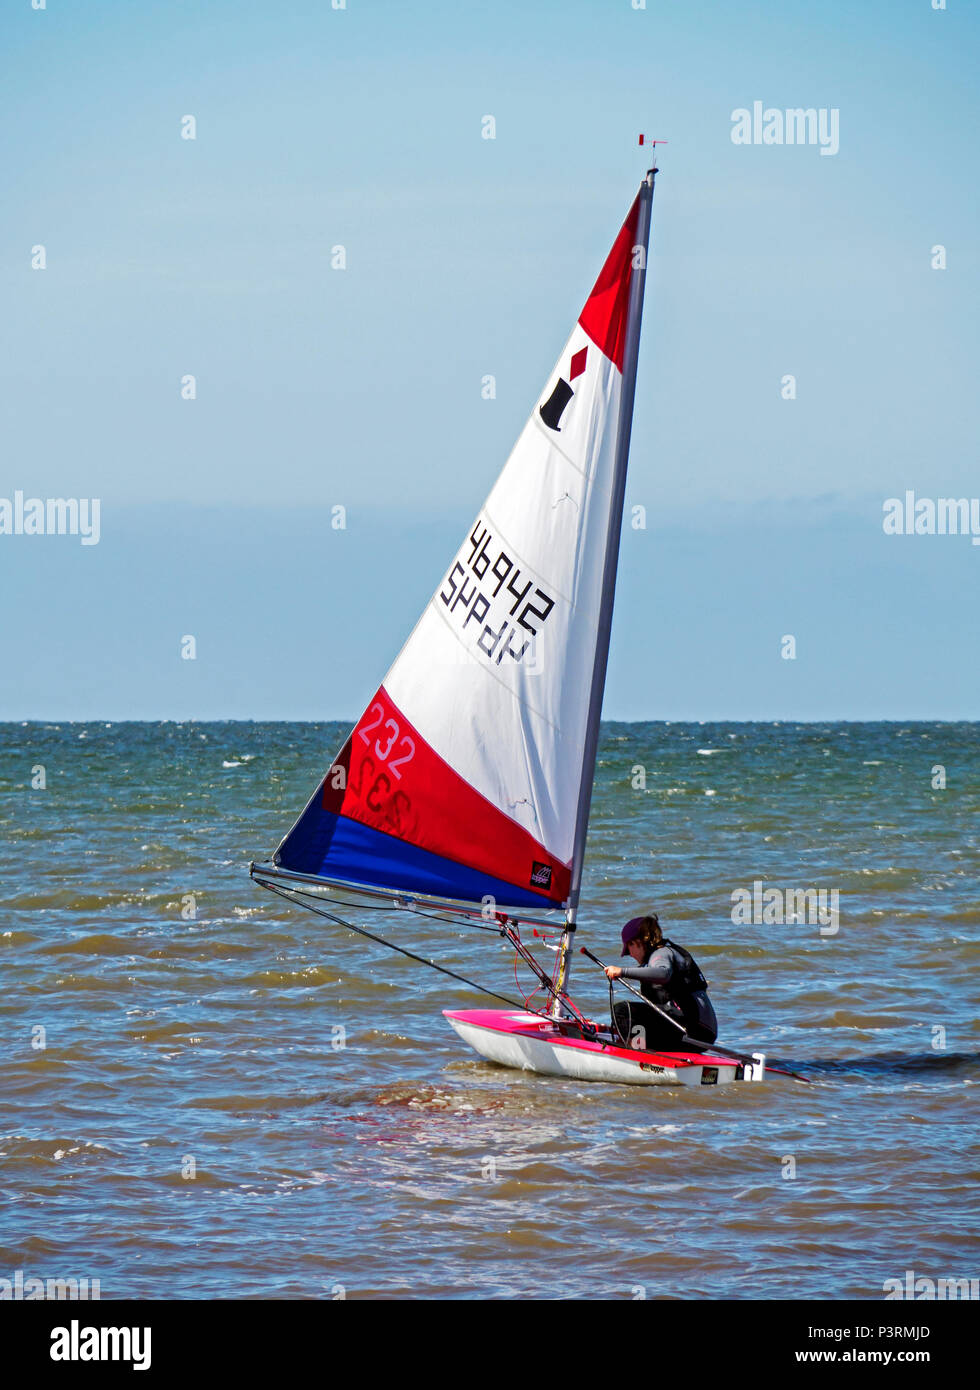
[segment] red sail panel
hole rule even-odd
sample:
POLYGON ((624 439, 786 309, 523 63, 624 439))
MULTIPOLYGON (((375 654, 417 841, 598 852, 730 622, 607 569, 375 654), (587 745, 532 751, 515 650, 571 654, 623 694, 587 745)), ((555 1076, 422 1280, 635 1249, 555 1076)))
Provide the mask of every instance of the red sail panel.
POLYGON ((639 200, 637 196, 609 254, 579 319, 579 324, 602 351, 623 372, 631 272, 638 225, 639 200))
POLYGON ((541 893, 543 898, 558 903, 567 897, 571 872, 529 832, 485 798, 439 756, 380 687, 323 782, 322 810, 332 815, 339 814, 490 877, 541 893))

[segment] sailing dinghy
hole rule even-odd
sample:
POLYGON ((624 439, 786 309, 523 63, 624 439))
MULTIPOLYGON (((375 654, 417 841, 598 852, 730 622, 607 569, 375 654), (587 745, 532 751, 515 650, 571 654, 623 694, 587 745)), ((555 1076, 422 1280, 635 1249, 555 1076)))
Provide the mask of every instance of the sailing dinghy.
POLYGON ((625 489, 656 166, 648 170, 591 293, 506 465, 408 640, 270 863, 249 866, 255 882, 460 981, 464 977, 338 915, 337 908, 412 913, 476 927, 508 940, 545 992, 540 1011, 464 979, 508 1008, 444 1011, 456 1033, 485 1058, 507 1066, 580 1080, 687 1086, 762 1079, 765 1059, 679 1039, 677 1052, 646 1052, 583 1016, 568 993, 608 652, 625 489), (545 971, 520 934, 556 935, 554 969, 545 971))

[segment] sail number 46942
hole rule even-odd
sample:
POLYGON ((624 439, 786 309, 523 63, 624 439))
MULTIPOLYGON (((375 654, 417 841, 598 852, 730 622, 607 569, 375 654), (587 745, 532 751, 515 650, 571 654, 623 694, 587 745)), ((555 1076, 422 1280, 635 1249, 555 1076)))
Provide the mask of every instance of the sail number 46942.
POLYGON ((498 667, 506 654, 516 662, 523 660, 540 628, 554 608, 554 600, 529 578, 525 579, 519 566, 494 540, 487 526, 479 520, 470 536, 471 548, 465 565, 460 557, 456 560, 438 597, 466 631, 471 621, 475 623, 476 647, 498 667), (531 635, 516 651, 511 644, 512 637, 522 638, 518 627, 531 635), (528 599, 532 589, 539 604, 528 599), (474 577, 468 583, 467 569, 474 577))

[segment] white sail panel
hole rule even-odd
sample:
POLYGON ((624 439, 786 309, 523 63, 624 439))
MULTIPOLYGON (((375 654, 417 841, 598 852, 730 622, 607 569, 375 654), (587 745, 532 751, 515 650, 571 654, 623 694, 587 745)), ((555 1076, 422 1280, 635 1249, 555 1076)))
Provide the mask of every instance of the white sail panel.
POLYGON ((571 857, 595 646, 621 384, 620 371, 577 326, 502 473, 421 620, 384 682, 384 688, 432 748, 465 780, 500 811, 516 820, 565 865, 571 857), (555 431, 539 414, 560 381, 567 381, 575 354, 585 351, 585 360, 555 431))

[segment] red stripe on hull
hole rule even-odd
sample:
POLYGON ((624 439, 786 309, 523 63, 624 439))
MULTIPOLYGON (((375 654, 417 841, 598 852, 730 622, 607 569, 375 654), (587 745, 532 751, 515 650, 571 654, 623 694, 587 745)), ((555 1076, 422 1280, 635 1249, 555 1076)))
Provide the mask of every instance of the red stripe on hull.
POLYGON ((625 348, 627 313, 633 249, 636 242, 639 207, 638 195, 618 235, 579 319, 579 325, 622 373, 625 348))
POLYGON ((571 870, 547 852, 537 840, 474 789, 439 756, 408 721, 381 687, 327 774, 323 783, 322 806, 326 809, 493 877, 541 894, 542 902, 561 903, 568 897, 571 870))
POLYGON ((572 1034, 560 1034, 548 1020, 528 1020, 516 1011, 485 1010, 443 1011, 444 1016, 506 1035, 511 1034, 549 1043, 554 1045, 600 1053, 639 1065, 645 1060, 667 1067, 709 1066, 714 1067, 737 1065, 736 1060, 728 1056, 677 1051, 651 1051, 625 1048, 610 1044, 600 1043, 572 1034))

